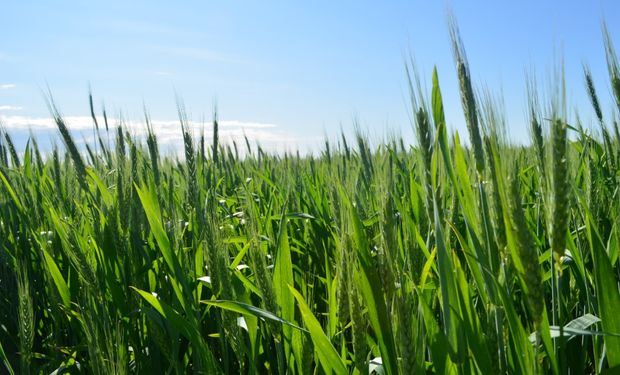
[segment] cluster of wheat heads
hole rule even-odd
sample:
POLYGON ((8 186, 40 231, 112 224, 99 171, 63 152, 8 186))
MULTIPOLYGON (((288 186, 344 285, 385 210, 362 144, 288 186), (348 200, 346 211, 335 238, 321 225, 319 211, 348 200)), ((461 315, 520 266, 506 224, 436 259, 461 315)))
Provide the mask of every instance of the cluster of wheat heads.
POLYGON ((236 144, 219 143, 216 119, 210 146, 203 135, 192 134, 182 105, 179 112, 185 154, 181 157, 162 155, 148 115, 144 140, 130 135, 122 123, 99 125, 91 102, 96 142, 78 148, 62 116, 50 105, 64 145, 44 155, 32 138, 20 155, 6 130, 0 136, 0 373, 224 373, 325 374, 509 373, 601 373, 620 369, 620 359, 619 228, 620 137, 616 120, 620 109, 620 72, 610 37, 604 32, 610 83, 618 106, 610 117, 604 116, 590 70, 584 66, 584 83, 598 122, 595 130, 568 122, 562 96, 562 76, 552 103, 541 102, 533 79, 528 87, 531 146, 516 146, 505 141, 503 110, 491 93, 475 93, 465 51, 455 26, 451 30, 458 81, 470 140, 465 148, 457 133, 448 136, 438 72, 433 72, 431 93, 425 92, 413 66, 407 66, 418 146, 406 147, 402 139, 393 139, 375 148, 360 134, 352 144, 344 136, 336 145, 327 141, 321 155, 272 154, 246 140, 243 158, 236 144))

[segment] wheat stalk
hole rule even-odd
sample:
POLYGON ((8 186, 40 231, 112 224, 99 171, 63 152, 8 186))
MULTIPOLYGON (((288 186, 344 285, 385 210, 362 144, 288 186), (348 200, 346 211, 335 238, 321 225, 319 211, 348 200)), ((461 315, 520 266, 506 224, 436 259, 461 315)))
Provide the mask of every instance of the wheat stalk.
POLYGON ((552 203, 551 243, 554 256, 556 260, 556 264, 559 265, 560 259, 564 254, 568 226, 569 210, 569 184, 567 150, 567 131, 566 124, 561 119, 553 119, 551 129, 552 133, 551 137, 552 161, 551 167, 553 196, 552 203))
POLYGON ((523 266, 522 276, 526 287, 526 291, 527 301, 536 327, 539 328, 542 319, 542 315, 544 307, 544 298, 542 286, 542 281, 538 259, 538 255, 533 237, 528 227, 522 206, 518 169, 515 168, 515 174, 510 184, 511 187, 509 200, 510 204, 510 214, 512 231, 515 235, 519 263, 523 266))

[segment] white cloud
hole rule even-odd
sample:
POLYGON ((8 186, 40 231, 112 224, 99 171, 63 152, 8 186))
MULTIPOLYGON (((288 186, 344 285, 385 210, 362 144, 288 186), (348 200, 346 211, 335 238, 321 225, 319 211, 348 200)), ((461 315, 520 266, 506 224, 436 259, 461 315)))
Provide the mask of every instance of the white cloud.
POLYGON ((23 109, 23 107, 19 106, 4 105, 0 105, 0 111, 18 111, 23 109))
POLYGON ((14 84, 9 83, 7 84, 0 84, 0 89, 11 89, 16 87, 16 85, 14 84))
POLYGON ((252 128, 273 128, 277 127, 277 125, 269 123, 247 122, 238 121, 234 120, 227 120, 225 121, 218 121, 219 128, 220 127, 229 127, 252 128))
MULTIPOLYGON (((231 144, 234 140, 240 148, 240 151, 245 151, 245 136, 253 145, 259 143, 264 150, 277 151, 307 150, 311 145, 318 143, 319 138, 298 137, 279 128, 276 124, 233 120, 220 120, 218 134, 222 144, 231 144)), ((38 132, 45 133, 56 132, 57 127, 53 119, 49 117, 7 116, 0 114, 0 122, 8 132, 25 132, 32 131, 36 137, 38 132)), ((162 150, 169 151, 182 150, 183 138, 180 121, 176 120, 151 120, 151 124, 162 150)), ((76 140, 91 136, 94 125, 91 116, 63 116, 64 121, 67 126, 76 135, 76 140)), ((187 128, 197 141, 204 130, 205 141, 208 145, 212 142, 213 122, 206 123, 190 121, 187 128)), ((139 121, 123 121, 124 126, 133 136, 143 139, 147 133, 146 123, 139 121)), ((111 138, 115 136, 115 130, 121 120, 108 118, 111 138)), ((100 130, 105 133, 104 117, 97 117, 100 130)))

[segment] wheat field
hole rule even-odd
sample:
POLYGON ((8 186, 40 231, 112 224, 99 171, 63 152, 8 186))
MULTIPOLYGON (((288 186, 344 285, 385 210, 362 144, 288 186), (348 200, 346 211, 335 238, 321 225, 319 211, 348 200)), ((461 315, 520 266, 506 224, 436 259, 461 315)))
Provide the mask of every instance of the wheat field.
POLYGON ((431 88, 427 91, 414 64, 406 64, 416 145, 395 138, 375 148, 362 134, 326 143, 318 156, 267 152, 247 138, 245 144, 219 143, 217 119, 210 134, 191 134, 184 111, 180 111, 179 131, 183 133, 184 155, 162 155, 153 128, 146 119, 147 137, 135 137, 120 123, 100 123, 90 101, 96 140, 79 148, 53 101, 49 104, 63 143, 46 155, 32 137, 23 150, 16 150, 10 133, 1 130, 0 146, 0 373, 185 374, 247 373, 252 374, 452 374, 617 373, 620 369, 620 266, 618 258, 620 247, 620 136, 617 125, 620 108, 620 69, 609 34, 602 32, 614 108, 602 108, 590 71, 585 64, 583 88, 591 100, 580 108, 566 108, 563 74, 556 75, 557 91, 542 96, 533 78, 528 84, 529 145, 514 145, 507 139, 504 113, 495 95, 476 91, 456 25, 451 27, 454 61, 463 108, 468 135, 448 132, 438 71, 433 71, 431 88), (594 126, 567 120, 577 110, 596 114, 594 126))

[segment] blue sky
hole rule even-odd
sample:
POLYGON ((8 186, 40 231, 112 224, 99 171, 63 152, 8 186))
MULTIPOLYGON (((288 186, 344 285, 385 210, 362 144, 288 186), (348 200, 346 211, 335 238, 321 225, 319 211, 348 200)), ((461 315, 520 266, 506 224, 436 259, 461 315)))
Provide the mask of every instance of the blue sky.
POLYGON ((342 129, 350 135, 356 122, 364 132, 378 140, 395 133, 414 141, 409 115, 407 83, 404 66, 409 54, 415 57, 421 76, 429 81, 434 64, 438 68, 449 124, 466 138, 448 32, 446 12, 449 7, 458 21, 476 88, 489 87, 493 93, 502 94, 510 133, 515 140, 526 141, 528 136, 525 120, 525 69, 536 72, 542 90, 560 60, 565 62, 569 106, 579 107, 581 117, 590 122, 592 112, 584 90, 582 63, 589 63, 607 114, 611 111, 610 93, 601 34, 601 20, 605 19, 615 44, 620 48, 620 4, 616 1, 523 1, 515 2, 463 1, 336 1, 290 2, 278 1, 176 2, 150 1, 124 1, 4 2, 0 25, 0 114, 5 127, 22 142, 29 127, 42 139, 56 133, 47 124, 49 116, 43 93, 49 87, 60 110, 78 132, 88 128, 88 91, 91 86, 97 109, 104 103, 111 118, 124 117, 139 135, 144 104, 161 131, 163 140, 173 145, 180 136, 180 127, 176 125, 176 95, 182 99, 192 121, 210 123, 215 102, 229 139, 245 134, 274 148, 319 150, 325 135, 334 139, 342 129))

